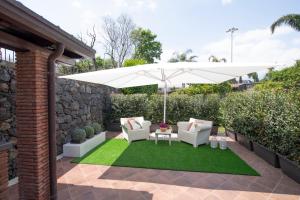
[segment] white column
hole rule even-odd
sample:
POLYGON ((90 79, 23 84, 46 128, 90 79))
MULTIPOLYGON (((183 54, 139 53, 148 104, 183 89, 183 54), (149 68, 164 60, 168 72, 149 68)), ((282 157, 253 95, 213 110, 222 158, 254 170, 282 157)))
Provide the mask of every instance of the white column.
POLYGON ((164 92, 164 115, 163 122, 166 123, 166 106, 167 92, 167 83, 165 79, 164 83, 165 81, 164 92))

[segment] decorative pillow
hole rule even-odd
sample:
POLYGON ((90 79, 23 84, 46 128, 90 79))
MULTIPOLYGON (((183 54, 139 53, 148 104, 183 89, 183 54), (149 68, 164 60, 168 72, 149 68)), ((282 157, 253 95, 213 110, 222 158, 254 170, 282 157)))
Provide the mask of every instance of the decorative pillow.
POLYGON ((142 129, 142 125, 137 121, 134 119, 128 119, 128 123, 131 130, 142 129))
POLYGON ((195 131, 198 125, 197 123, 193 122, 190 127, 188 131, 193 132, 195 131))
POLYGON ((190 122, 188 126, 187 131, 191 131, 190 130, 194 124, 193 122, 190 122))
POLYGON ((121 126, 124 130, 127 134, 129 128, 130 128, 128 124, 126 122, 123 126, 122 124, 121 126))

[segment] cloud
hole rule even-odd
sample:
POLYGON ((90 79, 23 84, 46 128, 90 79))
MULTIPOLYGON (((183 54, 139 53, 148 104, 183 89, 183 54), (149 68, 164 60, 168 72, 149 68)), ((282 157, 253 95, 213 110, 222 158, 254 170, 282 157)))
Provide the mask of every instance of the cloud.
MULTIPOLYGON (((236 32, 234 39, 234 49, 233 53, 235 62, 266 62, 288 64, 292 64, 297 59, 299 59, 300 51, 300 47, 296 47, 288 42, 282 38, 290 35, 292 33, 292 29, 285 27, 278 29, 277 33, 271 35, 269 28, 251 30, 244 32, 236 32)), ((230 39, 229 34, 227 37, 215 42, 210 43, 204 46, 199 52, 200 55, 198 59, 200 61, 207 61, 210 55, 214 55, 220 58, 226 58, 229 62, 230 58, 230 39)), ((296 42, 300 42, 297 39, 296 42)))
POLYGON ((226 5, 231 4, 233 0, 221 0, 222 4, 222 5, 226 5))

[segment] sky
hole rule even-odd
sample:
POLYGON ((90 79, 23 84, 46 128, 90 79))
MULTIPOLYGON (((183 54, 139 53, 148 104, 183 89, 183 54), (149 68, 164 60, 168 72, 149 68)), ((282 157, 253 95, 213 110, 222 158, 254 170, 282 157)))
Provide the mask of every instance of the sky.
POLYGON ((101 39, 103 34, 102 27, 102 21, 104 16, 109 16, 116 18, 122 14, 126 14, 130 16, 138 27, 148 28, 158 36, 157 39, 162 43, 163 53, 161 57, 161 62, 166 62, 172 55, 174 51, 182 52, 188 49, 192 49, 194 55, 198 55, 198 61, 203 62, 208 61, 209 56, 212 55, 230 60, 230 34, 225 31, 234 26, 239 29, 234 36, 234 47, 233 56, 234 62, 276 62, 282 64, 293 64, 300 56, 300 33, 286 26, 279 27, 272 36, 269 27, 276 19, 284 15, 292 13, 300 13, 300 5, 299 0, 62 0, 51 0, 46 1, 36 0, 20 0, 23 4, 61 28, 74 35, 83 34, 95 24, 97 33, 98 41, 95 47, 97 54, 103 57, 104 54, 101 39))

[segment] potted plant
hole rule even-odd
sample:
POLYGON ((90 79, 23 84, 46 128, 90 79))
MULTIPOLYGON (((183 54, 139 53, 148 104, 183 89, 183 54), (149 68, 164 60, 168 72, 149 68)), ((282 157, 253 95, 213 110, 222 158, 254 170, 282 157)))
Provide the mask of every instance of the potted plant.
POLYGON ((84 129, 77 128, 73 130, 71 134, 71 142, 77 144, 79 144, 85 141, 86 135, 86 133, 84 129))
POLYGON ((162 124, 161 122, 159 126, 160 128, 161 133, 162 132, 166 132, 167 131, 169 127, 167 123, 162 122, 162 124))
POLYGON ((71 138, 72 138, 71 143, 67 143, 63 145, 63 156, 66 157, 81 157, 94 148, 98 145, 104 142, 106 138, 106 135, 104 131, 102 134, 93 135, 94 131, 94 130, 91 126, 87 126, 82 129, 78 128, 77 128, 72 131, 71 138))
POLYGON ((276 153, 270 150, 264 146, 260 144, 256 143, 258 142, 253 142, 253 146, 255 154, 256 154, 266 161, 267 162, 273 166, 277 168, 281 167, 280 166, 279 161, 279 159, 276 153))
POLYGON ((242 145, 248 149, 248 150, 253 151, 253 143, 249 138, 242 134, 237 132, 235 132, 237 141, 242 145))
POLYGON ((297 182, 300 183, 300 166, 294 161, 290 160, 286 157, 280 154, 277 154, 279 158, 279 162, 282 172, 284 173, 291 178, 297 182))
POLYGON ((102 130, 102 127, 99 123, 95 122, 91 124, 91 125, 95 132, 95 134, 99 134, 102 130))
POLYGON ((93 127, 89 125, 87 126, 85 126, 84 129, 86 133, 86 138, 90 138, 94 137, 95 131, 93 127))

